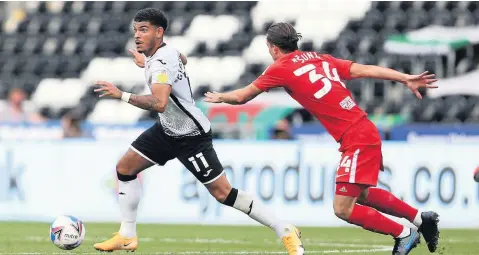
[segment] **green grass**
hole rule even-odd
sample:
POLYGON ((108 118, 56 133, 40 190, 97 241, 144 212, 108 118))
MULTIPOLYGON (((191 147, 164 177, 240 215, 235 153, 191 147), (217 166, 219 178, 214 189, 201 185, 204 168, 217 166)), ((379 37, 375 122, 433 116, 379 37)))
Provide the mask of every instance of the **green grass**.
MULTIPOLYGON (((285 254, 283 247, 272 230, 262 227, 212 226, 184 225, 171 225, 141 224, 138 228, 140 239, 140 246, 135 254, 232 254, 285 254)), ((118 229, 118 224, 86 224, 86 240, 80 247, 73 251, 63 251, 55 247, 49 240, 49 225, 38 223, 17 223, 5 222, 0 224, 0 254, 18 255, 23 254, 101 254, 92 248, 94 242, 103 241, 118 229)), ((310 228, 302 227, 303 238, 307 254, 389 254, 394 240, 390 237, 372 233, 357 228, 310 228)), ((479 230, 442 230, 441 235, 439 254, 452 254, 456 255, 469 254, 479 254, 479 230)), ((421 245, 410 253, 412 254, 429 254, 423 240, 421 245)), ((116 254, 127 254, 124 252, 116 252, 116 254)))

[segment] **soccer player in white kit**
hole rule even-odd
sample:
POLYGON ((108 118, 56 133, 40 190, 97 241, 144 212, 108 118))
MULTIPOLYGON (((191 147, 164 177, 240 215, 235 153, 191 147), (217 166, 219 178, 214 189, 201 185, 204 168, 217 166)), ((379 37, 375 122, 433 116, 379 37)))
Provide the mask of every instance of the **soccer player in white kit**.
POLYGON ((274 230, 283 243, 290 255, 301 255, 305 253, 300 237, 300 233, 297 228, 278 219, 255 198, 246 192, 232 188, 224 173, 223 167, 219 160, 213 147, 210 122, 195 104, 188 78, 184 65, 186 58, 171 45, 164 43, 163 37, 168 25, 167 19, 161 11, 151 8, 139 10, 134 19, 134 36, 137 52, 131 51, 135 56, 135 62, 145 68, 145 79, 151 91, 151 95, 137 95, 121 91, 114 85, 105 81, 99 81, 95 84, 100 87, 94 90, 100 93, 100 97, 107 96, 122 100, 130 104, 143 109, 158 112, 158 118, 155 124, 143 133, 135 140, 116 166, 119 183, 119 202, 122 221, 119 232, 110 239, 104 242, 95 244, 94 248, 101 251, 125 250, 132 251, 138 249, 138 241, 136 229, 137 208, 140 200, 141 186, 136 174, 156 164, 163 166, 167 161, 177 158, 198 180, 204 184, 211 194, 221 203, 241 211, 258 222, 274 230), (146 57, 143 63, 139 53, 143 53, 146 57))

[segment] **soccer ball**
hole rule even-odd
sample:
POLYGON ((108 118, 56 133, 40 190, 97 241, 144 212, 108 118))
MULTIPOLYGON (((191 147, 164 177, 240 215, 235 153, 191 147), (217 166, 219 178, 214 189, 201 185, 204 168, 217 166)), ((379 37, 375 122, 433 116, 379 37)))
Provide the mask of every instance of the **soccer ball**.
POLYGON ((83 241, 85 237, 85 229, 84 225, 81 221, 76 218, 72 216, 63 215, 57 217, 50 227, 50 238, 53 243, 59 248, 65 250, 71 250, 77 248, 83 241))

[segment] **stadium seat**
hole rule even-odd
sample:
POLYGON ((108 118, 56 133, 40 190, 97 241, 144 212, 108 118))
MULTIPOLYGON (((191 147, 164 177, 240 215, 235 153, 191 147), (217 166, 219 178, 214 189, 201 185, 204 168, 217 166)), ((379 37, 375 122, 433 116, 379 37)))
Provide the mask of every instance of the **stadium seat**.
POLYGON ((46 6, 47 12, 55 14, 62 12, 64 8, 65 2, 57 1, 50 1, 46 3, 46 6))
POLYGON ((122 1, 114 1, 113 3, 112 1, 111 12, 111 13, 120 14, 122 14, 126 9, 126 2, 122 1))
POLYGON ((99 34, 100 30, 102 26, 102 19, 98 17, 91 17, 88 22, 86 33, 90 35, 95 35, 99 34))
POLYGON ((188 57, 188 62, 185 68, 190 79, 189 78, 191 88, 193 92, 197 90, 200 85, 202 85, 201 76, 202 75, 200 69, 201 66, 200 59, 196 57, 188 57))
POLYGON ((58 96, 62 86, 62 81, 59 79, 51 78, 49 79, 43 79, 39 84, 36 90, 32 96, 32 100, 37 106, 41 108, 44 107, 52 107, 55 101, 58 96))
POLYGON ((61 37, 50 37, 52 38, 48 38, 43 45, 42 48, 41 52, 45 55, 54 55, 59 47, 59 44, 61 44, 61 37))
POLYGON ((467 100, 462 96, 449 96, 451 97, 446 97, 444 100, 444 115, 442 121, 441 119, 442 122, 455 123, 461 122, 461 118, 460 120, 461 115, 464 115, 463 111, 464 112, 467 106, 467 100))
POLYGON ((105 99, 107 100, 102 100, 97 103, 94 109, 88 116, 88 121, 95 123, 100 123, 123 124, 132 124, 137 122, 145 112, 145 111, 136 107, 121 101, 115 100, 109 100, 105 99))
POLYGON ((112 60, 108 58, 94 58, 90 63, 86 69, 81 75, 81 79, 85 81, 86 83, 91 84, 98 80, 107 80, 112 77, 109 76, 110 72, 110 67, 112 63, 112 60))
POLYGON ((80 103, 80 99, 84 94, 90 87, 82 81, 78 79, 67 79, 63 80, 53 78, 49 79, 43 79, 39 84, 37 89, 32 96, 32 101, 40 108, 46 107, 54 110, 58 110, 61 108, 65 108, 67 107, 72 108, 80 103))
POLYGON ((472 123, 470 122, 478 123, 479 121, 479 104, 474 104, 474 106, 469 111, 469 115, 468 113, 466 120, 465 118, 465 122, 467 122, 472 123))
MULTIPOLYGON (((466 1, 454 2, 404 1, 382 2, 339 0, 331 1, 306 0, 305 4, 291 4, 285 1, 187 2, 162 1, 154 2, 143 1, 139 2, 25 2, 25 17, 17 24, 11 25, 6 30, 15 32, 0 36, 0 74, 2 85, 22 87, 35 94, 44 90, 37 85, 46 86, 41 78, 79 78, 86 84, 91 84, 98 79, 111 81, 122 88, 136 93, 144 90, 144 70, 135 66, 127 50, 135 47, 132 32, 132 20, 139 8, 156 7, 166 12, 171 24, 164 39, 189 58, 187 67, 194 95, 201 96, 203 91, 213 89, 220 91, 235 85, 244 85, 255 79, 273 61, 266 48, 265 31, 273 22, 285 21, 291 23, 304 35, 299 45, 302 50, 315 50, 331 54, 337 57, 348 58, 360 63, 377 64, 407 72, 417 73, 423 70, 434 72, 441 79, 449 75, 445 62, 438 56, 400 57, 384 52, 383 43, 389 36, 419 29, 431 24, 460 27, 479 25, 479 3, 466 1), (317 22, 319 14, 322 22, 317 22)), ((348 86, 359 101, 376 100, 372 103, 363 103, 369 111, 382 110, 393 113, 414 112, 416 101, 408 90, 391 82, 378 83, 365 81, 349 81, 348 86), (395 103, 399 100, 406 100, 400 110, 395 103)), ((479 118, 471 101, 445 109, 436 102, 450 102, 445 99, 424 101, 424 112, 416 112, 416 119, 423 121, 473 121, 479 118)), ((472 56, 458 51, 453 74, 458 75, 466 74, 477 68, 478 56, 474 47, 472 56)), ((82 108, 86 116, 94 109, 98 99, 87 90, 78 104, 89 104, 82 108)), ((67 105, 63 108, 53 109, 53 115, 71 106, 67 105)), ((0 96, 5 95, 7 89, 2 88, 0 96)), ((8 19, 0 16, 0 22, 8 19)))
POLYGON ((218 69, 221 69, 221 75, 215 80, 211 81, 213 91, 214 90, 219 91, 223 85, 228 84, 233 84, 238 81, 240 77, 245 70, 245 63, 241 57, 229 57, 227 56, 220 59, 218 63, 218 69))
POLYGON ((99 52, 98 47, 98 39, 94 37, 87 37, 87 38, 82 46, 79 51, 80 54, 81 52, 81 55, 88 56, 92 57, 99 52))
POLYGON ((475 24, 475 16, 470 12, 466 10, 455 9, 452 13, 452 16, 455 17, 455 22, 453 25, 458 27, 471 26, 475 24))
POLYGON ((66 56, 69 56, 74 55, 80 51, 80 47, 82 46, 85 41, 85 39, 86 38, 78 36, 80 37, 69 37, 67 38, 62 46, 61 53, 66 56))
POLYGON ((239 21, 236 17, 227 15, 221 15, 216 17, 207 15, 197 15, 192 21, 190 27, 186 30, 185 35, 189 38, 193 38, 198 41, 206 42, 208 49, 214 49, 219 42, 229 40, 235 33, 241 29, 241 25, 239 21), (203 29, 208 28, 210 29, 203 29))
POLYGON ((136 65, 133 61, 133 59, 129 57, 119 57, 112 60, 111 64, 108 68, 109 72, 105 74, 105 80, 112 82, 114 84, 123 86, 121 87, 127 91, 131 91, 136 85, 145 83, 144 78, 145 77, 144 70, 136 65))
POLYGON ((243 51, 243 55, 247 63, 257 64, 259 63, 266 64, 270 64, 272 63, 272 59, 268 51, 268 49, 266 43, 266 36, 264 35, 256 35, 258 36, 254 37, 249 46, 243 51))
MULTIPOLYGON (((187 38, 179 36, 169 36, 165 38, 165 42, 167 43, 171 43, 175 47, 179 50, 178 51, 187 56, 191 54, 195 48, 197 44, 195 38, 187 38)), ((131 39, 131 43, 132 41, 134 45, 130 44, 130 47, 134 48, 135 46, 134 41, 135 40, 131 39)))

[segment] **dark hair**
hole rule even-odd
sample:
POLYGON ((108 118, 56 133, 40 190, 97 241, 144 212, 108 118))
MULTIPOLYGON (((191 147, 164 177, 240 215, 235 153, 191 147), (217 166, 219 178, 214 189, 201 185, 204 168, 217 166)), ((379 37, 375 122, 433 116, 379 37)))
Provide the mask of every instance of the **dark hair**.
POLYGON ((283 51, 287 52, 291 52, 299 49, 298 45, 298 41, 302 38, 301 34, 296 32, 295 28, 291 24, 282 22, 280 23, 273 24, 268 28, 266 37, 268 42, 279 47, 283 51))
POLYGON ((135 15, 134 20, 136 22, 149 22, 153 25, 161 27, 166 31, 168 27, 168 21, 166 15, 161 11, 157 9, 153 8, 146 8, 141 10, 135 15))

